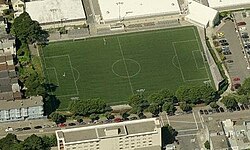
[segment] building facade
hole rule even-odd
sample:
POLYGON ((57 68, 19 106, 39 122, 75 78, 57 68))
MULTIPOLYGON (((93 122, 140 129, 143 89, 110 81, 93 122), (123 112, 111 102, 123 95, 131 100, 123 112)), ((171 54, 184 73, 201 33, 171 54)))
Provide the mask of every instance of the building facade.
POLYGON ((43 101, 42 96, 37 96, 35 97, 31 97, 27 99, 11 101, 1 101, 0 104, 0 122, 15 121, 27 119, 34 119, 43 118, 44 116, 43 105, 43 101))
POLYGON ((115 123, 107 124, 92 126, 78 128, 68 129, 63 129, 56 131, 56 135, 58 144, 58 150, 118 150, 134 150, 145 149, 160 150, 162 145, 161 138, 161 129, 162 125, 159 119, 153 118, 146 119, 115 123))

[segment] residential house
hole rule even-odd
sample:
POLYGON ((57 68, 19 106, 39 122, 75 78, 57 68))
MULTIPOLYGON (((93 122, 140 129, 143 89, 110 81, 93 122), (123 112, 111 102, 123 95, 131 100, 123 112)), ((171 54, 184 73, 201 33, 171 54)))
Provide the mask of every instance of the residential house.
POLYGON ((27 99, 7 101, 1 101, 0 104, 0 122, 13 121, 15 121, 27 119, 33 119, 44 118, 43 113, 44 115, 43 106, 43 100, 42 96, 37 96, 35 97, 31 97, 27 99))

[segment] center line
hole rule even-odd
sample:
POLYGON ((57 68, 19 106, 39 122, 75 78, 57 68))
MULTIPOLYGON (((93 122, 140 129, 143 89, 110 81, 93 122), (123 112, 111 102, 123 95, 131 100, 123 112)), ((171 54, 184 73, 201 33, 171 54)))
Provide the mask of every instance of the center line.
POLYGON ((120 50, 123 60, 125 67, 125 68, 127 75, 130 86, 132 94, 134 95, 134 91, 133 90, 132 85, 129 74, 127 67, 127 65, 125 61, 124 55, 122 49, 119 38, 117 37, 118 42, 120 50))

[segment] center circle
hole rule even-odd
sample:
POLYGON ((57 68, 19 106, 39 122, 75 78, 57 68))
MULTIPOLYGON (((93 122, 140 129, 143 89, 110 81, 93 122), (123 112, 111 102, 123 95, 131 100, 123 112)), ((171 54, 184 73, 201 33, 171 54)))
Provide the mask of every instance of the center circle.
POLYGON ((131 78, 137 75, 141 71, 141 67, 139 63, 136 61, 132 59, 120 59, 116 61, 115 61, 112 66, 112 71, 116 76, 124 78, 131 78))

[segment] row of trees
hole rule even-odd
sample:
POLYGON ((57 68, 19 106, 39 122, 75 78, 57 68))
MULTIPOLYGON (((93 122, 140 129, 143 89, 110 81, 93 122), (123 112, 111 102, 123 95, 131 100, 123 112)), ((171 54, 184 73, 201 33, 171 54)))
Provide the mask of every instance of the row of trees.
POLYGON ((24 12, 19 17, 15 18, 13 23, 11 26, 11 34, 16 37, 17 59, 18 64, 19 62, 19 68, 18 66, 20 85, 25 97, 40 95, 44 97, 45 114, 48 115, 56 109, 59 105, 59 100, 53 95, 48 94, 53 90, 55 90, 56 86, 49 84, 45 82, 45 78, 42 71, 42 66, 40 58, 35 56, 31 56, 31 52, 28 45, 45 45, 49 36, 48 32, 42 29, 40 25, 37 21, 32 20, 28 13, 24 12))
POLYGON ((175 112, 176 108, 174 106, 175 103, 179 102, 180 104, 181 109, 185 111, 191 110, 193 105, 204 103, 208 104, 212 102, 217 100, 218 96, 217 92, 210 86, 208 85, 202 85, 200 86, 183 86, 179 87, 175 93, 167 89, 164 89, 157 92, 151 94, 147 97, 146 97, 142 94, 136 94, 131 96, 128 101, 129 105, 133 108, 133 112, 135 112, 139 113, 144 111, 145 110, 149 111, 154 114, 158 114, 161 111, 165 111, 170 114, 175 112))
POLYGON ((3 150, 50 150, 50 148, 57 145, 56 135, 39 137, 35 135, 34 134, 28 137, 23 141, 18 140, 16 136, 17 135, 11 134, 7 134, 5 138, 0 139, 0 149, 3 150))

